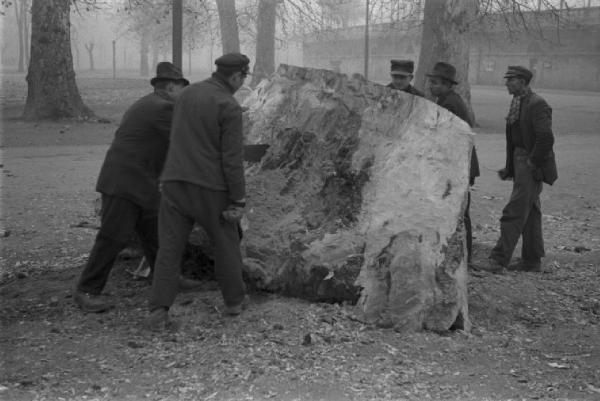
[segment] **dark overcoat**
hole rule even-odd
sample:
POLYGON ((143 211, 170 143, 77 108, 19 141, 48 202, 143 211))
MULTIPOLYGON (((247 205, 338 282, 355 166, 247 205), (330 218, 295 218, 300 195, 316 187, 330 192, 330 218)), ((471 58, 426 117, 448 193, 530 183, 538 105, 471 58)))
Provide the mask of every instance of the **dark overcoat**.
MULTIPOLYGON (((414 87, 415 86, 410 85, 406 88, 401 90, 403 91, 417 96, 424 97, 425 97, 424 93, 414 87)), ((393 83, 390 83, 386 86, 389 88, 396 89, 393 85, 393 83)))
POLYGON ((243 149, 242 108, 233 96, 234 91, 224 78, 215 73, 211 78, 188 86, 182 91, 175 105, 170 146, 161 181, 185 181, 213 191, 227 191, 230 201, 245 199, 245 187, 243 149))
MULTIPOLYGON (((457 116, 469 124, 470 128, 473 126, 473 122, 466 105, 462 98, 455 91, 450 91, 445 95, 437 98, 436 102, 439 106, 443 107, 457 116)), ((469 180, 471 185, 473 185, 476 177, 480 176, 480 170, 475 146, 473 147, 471 155, 469 180)))
POLYGON ((172 118, 173 102, 163 91, 156 91, 138 100, 126 111, 117 130, 113 141, 105 157, 95 189, 103 194, 121 197, 129 200, 148 210, 158 210, 160 195, 158 187, 158 179, 163 167, 169 143, 169 135, 172 118))
MULTIPOLYGON (((522 98, 518 123, 525 148, 529 153, 529 159, 537 168, 541 169, 544 182, 551 185, 557 180, 557 170, 554 152, 553 153, 554 136, 552 130, 552 109, 543 98, 535 93, 531 92, 522 98)), ((507 178, 514 178, 514 172, 513 155, 515 147, 512 142, 512 137, 510 133, 510 127, 507 123, 506 128, 506 163, 505 170, 507 173, 507 178)))

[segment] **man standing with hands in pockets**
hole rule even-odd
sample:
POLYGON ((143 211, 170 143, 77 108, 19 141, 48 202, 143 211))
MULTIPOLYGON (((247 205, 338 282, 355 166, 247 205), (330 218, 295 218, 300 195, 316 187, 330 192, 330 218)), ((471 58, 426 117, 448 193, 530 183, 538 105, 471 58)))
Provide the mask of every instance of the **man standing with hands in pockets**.
POLYGON ((156 329, 170 324, 168 312, 176 297, 178 288, 177 282, 182 254, 195 221, 205 229, 215 246, 215 273, 225 304, 224 312, 229 315, 240 315, 246 300, 246 291, 242 276, 242 262, 238 224, 243 214, 245 205, 245 185, 243 155, 242 109, 233 95, 243 84, 249 72, 249 58, 239 53, 229 53, 218 58, 215 62, 217 69, 209 79, 193 84, 184 90, 175 105, 171 135, 171 142, 161 179, 162 195, 159 216, 159 247, 150 299, 150 314, 145 323, 147 328, 156 329))

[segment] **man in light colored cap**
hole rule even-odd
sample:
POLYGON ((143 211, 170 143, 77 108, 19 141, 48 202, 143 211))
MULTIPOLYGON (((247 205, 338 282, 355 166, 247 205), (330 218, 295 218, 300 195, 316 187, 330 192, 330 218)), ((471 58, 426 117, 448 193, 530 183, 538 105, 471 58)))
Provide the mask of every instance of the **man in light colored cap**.
POLYGON ((506 268, 517 271, 538 272, 542 271, 541 258, 545 255, 542 232, 542 218, 540 196, 544 182, 551 186, 558 177, 553 149, 554 138, 552 130, 552 110, 543 98, 531 91, 529 84, 534 74, 523 66, 509 66, 504 78, 508 92, 513 96, 506 122, 506 165, 498 173, 502 180, 513 179, 513 187, 510 199, 503 211, 500 220, 500 236, 488 259, 476 268, 494 273, 501 273, 506 268), (515 263, 508 265, 520 236, 522 239, 522 248, 521 259, 515 263))
MULTIPOLYGON (((436 104, 443 107, 457 116, 467 123, 472 127, 473 123, 471 116, 465 103, 459 94, 454 91, 454 86, 458 83, 456 80, 456 70, 454 66, 445 62, 437 62, 430 73, 425 75, 429 78, 429 88, 432 94, 435 98, 436 104)), ((470 216, 470 208, 471 198, 469 190, 464 216, 464 221, 466 234, 467 250, 467 260, 470 264, 472 256, 472 226, 470 216)), ((479 163, 475 146, 473 146, 471 153, 469 177, 469 182, 470 186, 474 185, 476 177, 480 175, 479 163)))
POLYGON ((187 241, 195 221, 203 227, 214 244, 215 273, 224 301, 223 313, 227 315, 239 315, 247 302, 245 285, 242 279, 242 262, 238 225, 245 208, 245 185, 243 153, 242 109, 233 95, 242 86, 249 71, 249 58, 239 53, 230 53, 218 58, 215 62, 217 68, 210 78, 191 85, 183 91, 175 105, 171 141, 164 169, 161 176, 162 194, 159 216, 159 246, 150 300, 150 314, 145 323, 149 329, 162 329, 172 324, 167 312, 176 298, 178 289, 177 282, 178 271, 187 241))
POLYGON ((411 60, 391 60, 391 72, 392 82, 386 87, 404 91, 411 94, 424 97, 424 93, 413 87, 410 83, 413 78, 414 66, 414 62, 411 60))
MULTIPOLYGON (((160 62, 156 68, 156 76, 151 79, 150 84, 154 87, 154 91, 140 99, 126 111, 116 132, 115 137, 107 153, 97 181, 96 190, 102 194, 101 226, 86 264, 79 278, 76 291, 73 296, 75 302, 84 312, 102 312, 111 308, 113 304, 101 295, 115 261, 120 251, 128 245, 133 234, 138 234, 149 267, 154 267, 158 245, 158 223, 157 218, 160 196, 158 182, 158 178, 163 166, 168 146, 174 101, 182 89, 190 83, 183 76, 181 70, 169 62, 160 62)), ((182 282, 190 285, 191 280, 181 277, 182 282)))

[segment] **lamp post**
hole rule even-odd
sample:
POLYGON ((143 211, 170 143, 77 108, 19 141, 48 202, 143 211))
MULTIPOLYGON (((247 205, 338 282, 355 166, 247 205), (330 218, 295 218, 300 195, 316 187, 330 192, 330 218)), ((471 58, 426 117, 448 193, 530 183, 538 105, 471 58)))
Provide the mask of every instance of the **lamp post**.
POLYGON ((173 64, 181 69, 182 67, 182 21, 183 17, 182 0, 173 0, 172 14, 173 20, 172 42, 173 54, 173 64))
POLYGON ((364 75, 365 79, 368 79, 369 52, 369 0, 366 0, 366 8, 365 27, 365 31, 364 40, 365 44, 364 53, 364 75))

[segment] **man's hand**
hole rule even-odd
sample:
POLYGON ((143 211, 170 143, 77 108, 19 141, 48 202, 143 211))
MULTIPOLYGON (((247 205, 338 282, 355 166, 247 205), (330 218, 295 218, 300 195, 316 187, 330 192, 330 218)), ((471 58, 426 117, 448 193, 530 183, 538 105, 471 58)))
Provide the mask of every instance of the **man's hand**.
POLYGON ((508 176, 508 172, 506 168, 504 168, 497 171, 498 175, 501 180, 507 180, 511 177, 508 176))
POLYGON ((533 177, 535 181, 542 181, 543 179, 543 174, 542 169, 533 164, 530 159, 527 159, 527 166, 531 169, 533 177))
POLYGON ((234 201, 222 212, 222 216, 224 220, 228 222, 233 223, 239 222, 242 218, 244 214, 245 200, 241 200, 239 201, 234 201))

